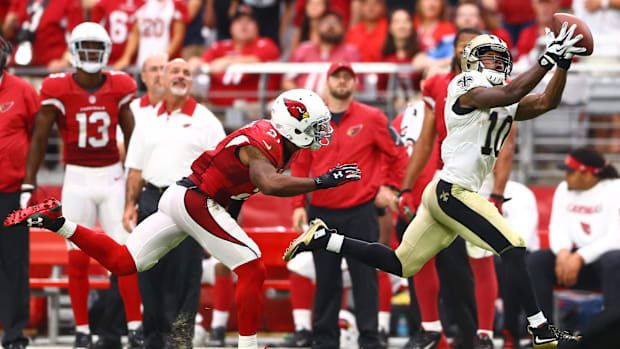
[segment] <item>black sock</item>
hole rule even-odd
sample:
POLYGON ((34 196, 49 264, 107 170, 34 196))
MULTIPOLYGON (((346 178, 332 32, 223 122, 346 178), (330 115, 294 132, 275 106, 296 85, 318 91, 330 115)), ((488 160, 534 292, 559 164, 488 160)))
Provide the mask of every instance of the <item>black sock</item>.
POLYGON ((501 254, 502 262, 505 266, 505 276, 508 287, 510 287, 515 290, 515 294, 519 296, 519 301, 527 316, 531 316, 539 312, 540 308, 538 306, 532 283, 526 266, 525 257, 526 249, 523 247, 514 247, 501 254))
POLYGON ((60 217, 50 222, 49 226, 46 226, 44 227, 52 231, 56 232, 62 227, 65 222, 65 218, 64 217, 60 217))
POLYGON ((382 270, 395 275, 402 276, 402 266, 400 261, 397 257, 394 250, 380 243, 371 243, 364 241, 346 237, 344 239, 340 252, 341 254, 355 258, 368 265, 382 270))

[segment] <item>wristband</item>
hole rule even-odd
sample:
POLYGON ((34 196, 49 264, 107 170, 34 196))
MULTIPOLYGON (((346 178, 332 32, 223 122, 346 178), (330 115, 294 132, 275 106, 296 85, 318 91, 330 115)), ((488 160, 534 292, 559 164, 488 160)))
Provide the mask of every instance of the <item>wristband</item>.
POLYGON ((491 198, 495 199, 502 202, 506 202, 512 199, 513 198, 507 198, 502 195, 498 194, 491 194, 490 197, 491 198))
POLYGON ((400 191, 399 191, 397 195, 397 197, 403 196, 401 195, 408 192, 410 192, 412 191, 412 189, 404 189, 400 191))
POLYGON ((35 189, 35 185, 31 184, 25 184, 25 183, 21 185, 21 191, 34 191, 35 189))
POLYGON ((540 66, 549 71, 550 70, 552 69, 555 63, 555 62, 552 57, 551 57, 546 53, 539 58, 538 62, 540 66))

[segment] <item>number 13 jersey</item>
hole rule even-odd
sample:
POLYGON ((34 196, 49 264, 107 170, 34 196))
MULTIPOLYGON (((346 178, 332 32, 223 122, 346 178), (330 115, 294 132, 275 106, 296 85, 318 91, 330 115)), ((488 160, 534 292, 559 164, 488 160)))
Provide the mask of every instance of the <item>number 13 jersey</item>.
POLYGON ((475 192, 479 190, 487 175, 492 171, 501 148, 510 131, 512 122, 519 103, 503 107, 486 108, 462 107, 459 98, 470 90, 480 87, 489 88, 494 86, 478 71, 468 71, 455 76, 449 85, 444 112, 447 135, 441 146, 441 154, 444 166, 439 175, 441 179, 475 192))
POLYGON ((121 72, 103 72, 105 81, 97 90, 91 93, 83 88, 75 81, 72 73, 52 74, 43 81, 41 89, 41 105, 53 106, 57 112, 57 123, 64 145, 64 162, 68 164, 92 167, 101 167, 119 162, 119 156, 116 141, 116 133, 119 111, 135 97, 136 84, 130 76, 121 72))

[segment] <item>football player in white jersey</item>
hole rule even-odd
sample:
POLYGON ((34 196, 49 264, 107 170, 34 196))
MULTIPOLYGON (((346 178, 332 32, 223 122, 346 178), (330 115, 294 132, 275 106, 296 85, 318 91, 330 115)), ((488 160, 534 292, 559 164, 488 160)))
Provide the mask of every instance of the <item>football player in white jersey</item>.
POLYGON ((585 48, 575 47, 583 35, 574 35, 575 24, 569 29, 565 22, 557 36, 547 29, 546 50, 537 65, 506 84, 512 66, 512 56, 505 43, 496 36, 485 34, 476 37, 465 48, 462 59, 462 73, 454 77, 449 86, 445 108, 447 135, 442 144, 441 152, 444 167, 437 178, 428 184, 421 200, 425 208, 409 225, 398 248, 394 251, 380 244, 373 244, 345 237, 329 229, 319 218, 312 223, 310 229, 292 242, 283 259, 287 260, 301 251, 320 248, 354 258, 385 271, 405 277, 415 274, 429 259, 451 243, 458 234, 471 243, 500 255, 508 270, 506 277, 513 281, 513 287, 519 291, 520 302, 527 315, 534 348, 557 348, 580 339, 550 325, 538 306, 525 262, 525 242, 509 225, 492 203, 477 193, 485 178, 492 170, 513 120, 529 120, 555 108, 560 101, 573 54, 584 52, 585 48), (554 65, 558 66, 543 94, 527 95, 554 65))

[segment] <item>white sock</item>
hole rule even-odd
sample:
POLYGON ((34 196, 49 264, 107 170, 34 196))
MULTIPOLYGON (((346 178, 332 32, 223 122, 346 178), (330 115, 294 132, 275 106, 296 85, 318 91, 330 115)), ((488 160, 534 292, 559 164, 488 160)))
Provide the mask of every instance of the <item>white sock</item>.
POLYGON ((381 311, 378 314, 378 323, 379 331, 383 331, 387 333, 391 332, 390 331, 390 320, 391 312, 381 311))
POLYGON ((257 339, 257 335, 255 333, 254 335, 246 336, 239 335, 238 349, 258 349, 257 339))
POLYGON ((539 312, 531 316, 528 316, 527 319, 531 328, 537 328, 539 327, 547 322, 547 320, 541 310, 539 312))
POLYGON ((227 324, 229 316, 229 312, 227 311, 223 311, 213 310, 211 325, 211 328, 222 327, 227 328, 227 324))
POLYGON ((127 323, 128 330, 137 330, 142 324, 142 322, 140 321, 131 321, 127 323))
POLYGON ((427 331, 437 332, 441 332, 443 331, 442 326, 440 320, 435 320, 437 321, 427 322, 422 322, 421 324, 424 330, 427 331))
POLYGON ((65 220, 65 221, 61 227, 55 232, 58 234, 68 239, 72 236, 77 228, 77 224, 76 223, 65 220))
POLYGON ((307 330, 311 330, 311 318, 312 314, 310 309, 293 309, 292 314, 293 312, 293 318, 295 326, 295 331, 307 330))
POLYGON ((87 323, 86 325, 82 325, 76 326, 76 332, 78 332, 86 334, 90 334, 90 331, 89 326, 87 323))
POLYGON ((477 334, 481 334, 487 337, 492 339, 493 337, 493 331, 489 330, 483 330, 479 329, 478 331, 477 329, 477 334))
POLYGON ((326 248, 326 250, 332 252, 336 253, 340 253, 341 248, 344 240, 344 236, 339 234, 333 233, 332 233, 329 238, 326 248))

